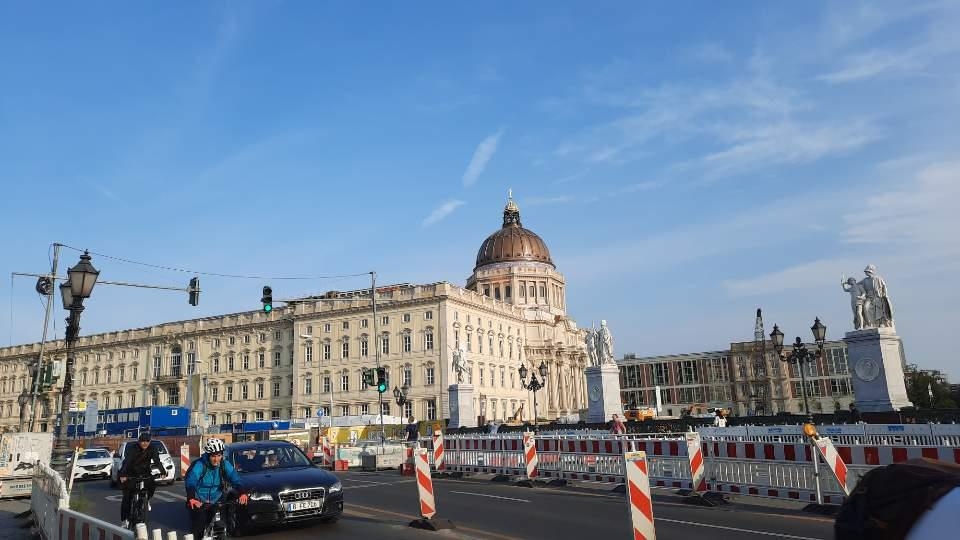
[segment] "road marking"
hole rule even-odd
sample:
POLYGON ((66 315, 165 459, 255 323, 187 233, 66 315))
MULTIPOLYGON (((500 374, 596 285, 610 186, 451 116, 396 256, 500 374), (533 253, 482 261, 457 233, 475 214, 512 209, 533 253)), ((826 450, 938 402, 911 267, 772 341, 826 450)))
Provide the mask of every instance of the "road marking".
MULTIPOLYGON (((169 502, 186 501, 186 496, 181 494, 165 491, 161 491, 157 490, 154 495, 154 499, 164 502, 169 502)), ((123 494, 113 494, 115 495, 104 496, 105 500, 112 502, 122 502, 123 494)))
POLYGON ((814 538, 791 535, 787 534, 763 531, 759 531, 733 527, 695 522, 655 517, 655 521, 710 528, 760 535, 795 540, 823 540, 814 538))
MULTIPOLYGON (((481 530, 457 525, 457 530, 467 532, 471 534, 498 540, 521 540, 517 537, 508 536, 481 530)), ((349 506, 353 508, 360 508, 375 513, 396 516, 406 521, 410 519, 410 515, 394 512, 387 510, 360 505, 350 502, 349 506)))
POLYGON ((343 489, 361 489, 365 488, 378 487, 390 485, 395 485, 416 482, 412 479, 407 479, 409 480, 404 480, 395 482, 373 483, 365 485, 343 486, 343 489))
POLYGON ((532 501, 523 499, 508 497, 493 495, 477 493, 466 492, 456 491, 452 491, 449 493, 468 495, 485 497, 504 500, 528 503, 532 501))

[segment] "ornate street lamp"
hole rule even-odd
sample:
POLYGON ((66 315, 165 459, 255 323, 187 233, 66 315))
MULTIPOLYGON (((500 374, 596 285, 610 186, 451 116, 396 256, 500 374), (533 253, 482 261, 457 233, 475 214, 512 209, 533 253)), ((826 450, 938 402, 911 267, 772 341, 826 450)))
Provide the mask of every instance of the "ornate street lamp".
POLYGON ((545 383, 548 373, 548 367, 543 360, 538 368, 540 376, 539 380, 536 373, 530 374, 527 368, 523 364, 518 369, 522 387, 533 392, 534 406, 534 429, 538 432, 538 421, 537 392, 545 387, 545 383), (527 384, 526 379, 529 373, 532 379, 527 384))
POLYGON ((61 410, 60 421, 56 434, 56 441, 51 464, 65 479, 68 473, 70 448, 68 440, 67 426, 71 423, 69 405, 72 398, 73 369, 75 361, 74 348, 78 337, 80 316, 84 309, 83 300, 90 297, 100 272, 93 267, 89 253, 85 251, 77 264, 66 271, 69 277, 68 281, 60 286, 63 307, 71 313, 67 320, 66 337, 66 346, 67 358, 64 375, 63 387, 61 391, 61 410))
MULTIPOLYGON (((805 375, 805 366, 815 362, 818 357, 822 358, 825 342, 826 328, 817 317, 811 329, 817 348, 816 352, 809 351, 798 335, 795 339, 791 352, 784 354, 784 335, 776 324, 770 335, 775 351, 782 362, 795 364, 800 372, 802 386, 801 390, 808 426, 813 430, 813 417, 809 407, 808 392, 805 375)), ((813 464, 817 503, 822 505, 822 497, 819 480, 819 459, 814 459, 813 464)))

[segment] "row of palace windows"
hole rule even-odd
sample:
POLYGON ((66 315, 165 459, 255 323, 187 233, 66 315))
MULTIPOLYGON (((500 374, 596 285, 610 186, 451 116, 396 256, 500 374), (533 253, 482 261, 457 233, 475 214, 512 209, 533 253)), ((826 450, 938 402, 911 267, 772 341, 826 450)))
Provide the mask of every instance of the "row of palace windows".
MULTIPOLYGON (((479 354, 484 354, 486 349, 488 355, 499 355, 500 358, 508 358, 512 360, 514 357, 514 343, 508 340, 505 347, 504 339, 499 339, 496 343, 496 349, 493 337, 486 337, 482 332, 478 332, 476 338, 476 352, 479 354), (485 342, 487 346, 485 350, 485 342)), ((463 348, 468 352, 474 352, 474 345, 473 332, 466 330, 465 337, 465 347, 461 346, 460 329, 454 330, 454 349, 459 350, 463 348)), ((517 359, 522 361, 523 357, 522 352, 522 347, 518 345, 516 348, 517 359)))

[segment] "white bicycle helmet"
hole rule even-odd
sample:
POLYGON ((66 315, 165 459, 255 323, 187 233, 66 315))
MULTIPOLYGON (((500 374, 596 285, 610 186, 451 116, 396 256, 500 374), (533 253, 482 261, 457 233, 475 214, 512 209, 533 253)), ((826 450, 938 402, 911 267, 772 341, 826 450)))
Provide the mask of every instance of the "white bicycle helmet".
POLYGON ((223 453, 225 449, 225 444, 221 439, 211 438, 206 443, 203 448, 204 452, 209 454, 216 453, 223 453))

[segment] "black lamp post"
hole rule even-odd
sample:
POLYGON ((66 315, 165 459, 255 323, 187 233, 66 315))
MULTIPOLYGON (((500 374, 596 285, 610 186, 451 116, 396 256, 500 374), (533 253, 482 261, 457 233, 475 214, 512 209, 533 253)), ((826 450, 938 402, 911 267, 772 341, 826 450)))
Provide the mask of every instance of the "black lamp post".
POLYGON ((533 392, 534 406, 534 425, 535 431, 538 431, 537 393, 540 389, 544 388, 548 372, 548 368, 543 360, 538 368, 540 376, 539 380, 536 373, 531 374, 531 379, 529 383, 526 382, 528 371, 525 365, 521 365, 518 370, 521 380, 521 386, 525 389, 529 390, 533 392))
MULTIPOLYGON (((809 407, 805 375, 804 364, 809 364, 816 361, 817 357, 822 357, 825 342, 826 328, 817 317, 811 329, 817 348, 816 352, 811 352, 802 341, 800 337, 796 337, 792 351, 785 355, 783 341, 784 335, 776 324, 770 335, 775 351, 782 361, 797 365, 801 375, 802 393, 805 411, 810 428, 813 429, 813 417, 809 407)), ((816 450, 814 450, 813 470, 815 485, 815 491, 817 504, 822 504, 822 496, 819 478, 819 459, 816 459, 816 450)))
POLYGON ((826 328, 817 317, 811 329, 817 348, 816 352, 811 352, 802 341, 800 337, 796 337, 791 353, 784 354, 784 335, 776 324, 770 335, 776 353, 782 361, 796 365, 800 371, 802 384, 802 394, 805 413, 808 418, 808 422, 813 423, 813 418, 810 410, 805 375, 804 364, 810 364, 816 361, 817 357, 822 357, 825 340, 826 328))
POLYGON ((85 251, 78 264, 68 270, 69 281, 60 285, 63 307, 70 312, 67 322, 65 339, 67 357, 61 394, 61 410, 60 421, 56 434, 56 441, 53 453, 54 457, 52 465, 65 478, 68 473, 70 446, 68 440, 67 427, 70 423, 69 405, 72 398, 73 369, 75 361, 74 350, 80 329, 79 322, 83 308, 83 300, 89 298, 96 283, 99 273, 92 265, 89 252, 85 251))

